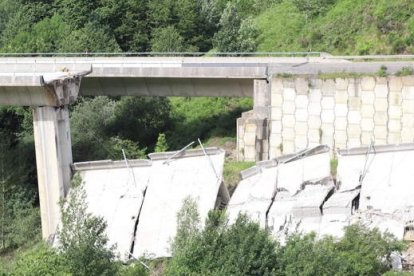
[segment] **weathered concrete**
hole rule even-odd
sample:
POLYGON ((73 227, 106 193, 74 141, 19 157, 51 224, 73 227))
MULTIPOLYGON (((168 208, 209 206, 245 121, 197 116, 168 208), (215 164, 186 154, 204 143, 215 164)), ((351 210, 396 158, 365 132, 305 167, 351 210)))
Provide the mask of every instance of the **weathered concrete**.
POLYGON ((149 155, 152 162, 152 170, 140 216, 135 238, 134 246, 132 254, 137 258, 144 256, 151 259, 155 258, 171 256, 170 245, 176 234, 177 228, 177 214, 182 207, 184 199, 189 198, 195 201, 201 224, 203 225, 207 217, 209 211, 215 208, 217 198, 223 184, 223 170, 225 154, 224 150, 213 148, 206 149, 206 154, 201 150, 191 150, 185 151, 182 155, 173 157, 174 152, 166 153, 154 153, 149 155))
POLYGON ((271 83, 266 80, 254 80, 254 89, 253 94, 254 102, 253 111, 243 113, 241 118, 237 119, 237 136, 238 160, 253 161, 267 160, 269 156, 270 117, 271 111, 271 83))
POLYGON ((60 209, 58 203, 61 198, 65 197, 71 178, 71 171, 70 166, 72 162, 71 140, 68 105, 72 103, 76 98, 79 91, 81 79, 85 72, 72 75, 67 73, 62 72, 57 74, 51 74, 39 77, 30 78, 24 77, 15 77, 11 83, 6 82, 0 82, 0 102, 4 104, 17 105, 28 105, 35 106, 33 111, 34 133, 40 205, 41 209, 42 232, 43 238, 48 238, 55 233, 60 217, 60 209), (18 93, 13 93, 16 85, 18 93))
POLYGON ((399 239, 403 239, 406 227, 411 225, 414 218, 414 210, 412 202, 414 191, 412 188, 412 180, 414 176, 412 165, 414 161, 414 144, 402 144, 398 145, 392 145, 356 148, 338 151, 338 172, 337 179, 340 185, 341 190, 360 190, 359 208, 358 213, 354 216, 356 220, 362 221, 368 227, 377 227, 382 231, 387 231, 393 234, 399 239))
MULTIPOLYGON (((33 79, 34 83, 42 76, 51 72, 73 72, 93 70, 89 77, 84 79, 80 94, 86 96, 96 96, 100 95, 115 96, 196 96, 215 96, 252 97, 253 89, 253 80, 268 78, 267 63, 254 59, 227 59, 167 58, 128 58, 116 57, 113 58, 0 58, 0 88, 2 82, 16 86, 22 79, 33 79)), ((1 95, 7 91, 0 90, 0 103, 9 104, 3 101, 1 95)), ((15 92, 11 90, 5 101, 15 92)), ((39 102, 33 102, 34 107, 39 102)))
MULTIPOLYGON (((271 88, 269 134, 269 158, 274 158, 282 154, 288 154, 312 146, 323 143, 329 145, 332 150, 363 146, 368 146, 373 142, 377 145, 405 143, 414 141, 414 85, 414 76, 401 77, 391 76, 384 78, 373 77, 353 78, 341 78, 322 80, 315 76, 299 77, 290 79, 275 77, 271 80, 271 88)), ((239 153, 246 153, 239 155, 239 159, 254 160, 250 141, 255 137, 247 135, 249 128, 246 127, 238 137, 239 153)))
POLYGON ((281 211, 280 206, 284 210, 293 207, 294 202, 291 197, 301 191, 303 183, 305 183, 327 177, 330 173, 329 162, 329 148, 325 146, 318 146, 294 154, 281 156, 281 157, 266 161, 257 162, 255 166, 241 172, 242 179, 230 200, 227 210, 228 216, 231 223, 235 221, 239 213, 245 214, 258 223, 263 227, 267 226, 272 229, 278 229, 281 223, 287 219, 286 214, 281 211), (273 212, 274 208, 278 209, 273 212))
POLYGON ((71 171, 70 166, 72 162, 71 142, 69 120, 69 114, 67 106, 63 107, 38 107, 33 110, 34 130, 38 183, 40 205, 41 211, 42 233, 43 238, 48 238, 55 233, 58 224, 60 220, 60 212, 59 201, 66 196, 71 178, 71 171))
POLYGON ((144 196, 151 173, 152 165, 150 160, 141 160, 115 161, 106 160, 102 161, 75 163, 73 166, 74 170, 81 176, 86 197, 87 211, 95 215, 103 218, 107 224, 106 231, 109 247, 116 246, 115 250, 119 255, 120 259, 126 261, 130 258, 132 244, 135 238, 135 229, 138 222, 138 217, 144 200, 144 196))
POLYGON ((175 238, 177 227, 177 214, 183 205, 183 200, 190 197, 195 201, 201 224, 205 221, 208 213, 211 209, 223 207, 228 203, 229 197, 227 189, 223 182, 224 150, 217 148, 206 148, 205 152, 200 149, 187 150, 179 152, 150 153, 150 159, 113 161, 109 160, 75 163, 72 168, 81 175, 86 196, 87 210, 94 215, 103 217, 107 224, 108 246, 116 245, 115 251, 123 261, 128 261, 132 256, 136 258, 145 257, 150 258, 171 257, 170 242, 175 238))
POLYGON ((50 73, 40 76, 36 75, 32 76, 26 73, 19 75, 9 73, 7 74, 3 74, 0 78, 0 104, 5 105, 32 106, 60 106, 72 104, 78 96, 82 76, 88 73, 88 71, 84 71, 73 74, 65 72, 50 73))

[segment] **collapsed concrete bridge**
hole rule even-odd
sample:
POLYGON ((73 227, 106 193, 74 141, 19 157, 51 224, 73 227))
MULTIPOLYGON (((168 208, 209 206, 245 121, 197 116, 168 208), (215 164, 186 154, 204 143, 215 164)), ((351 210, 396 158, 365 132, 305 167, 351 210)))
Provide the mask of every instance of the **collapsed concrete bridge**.
MULTIPOLYGON (((45 238, 54 233, 59 219, 59 207, 57 202, 66 195, 72 173, 70 166, 73 162, 72 157, 68 106, 74 102, 79 95, 88 96, 214 96, 253 97, 254 101, 253 111, 238 121, 238 145, 240 160, 266 160, 281 153, 288 153, 327 140, 327 144, 331 146, 345 137, 345 145, 364 145, 363 134, 380 133, 374 138, 386 144, 393 139, 397 123, 405 132, 404 141, 414 138, 414 126, 405 123, 397 108, 405 105, 394 96, 404 90, 406 103, 410 106, 414 83, 411 77, 397 79, 397 90, 392 90, 389 79, 377 79, 373 77, 362 82, 347 79, 344 85, 343 78, 328 80, 318 80, 318 73, 347 72, 373 74, 385 65, 392 74, 404 67, 414 67, 414 62, 352 62, 331 57, 269 58, 250 57, 223 58, 192 58, 174 57, 168 58, 106 57, 67 57, 29 58, 0 58, 0 105, 34 106, 33 114, 37 169, 42 222, 42 233, 45 238), (374 95, 374 100, 369 102, 377 115, 379 123, 377 128, 376 122, 363 129, 358 120, 361 116, 364 100, 357 98, 367 86, 374 95), (332 126, 337 119, 346 118, 345 131, 343 126, 336 132, 332 126), (330 104, 337 94, 341 112, 335 113, 332 120, 331 113, 337 110, 330 104), (289 75, 289 79, 281 79, 279 74, 314 75, 311 80, 289 75), (380 134, 381 130, 387 132, 385 140, 380 134), (346 99, 340 96, 346 93, 346 99)), ((412 115, 407 107, 407 120, 412 115)))

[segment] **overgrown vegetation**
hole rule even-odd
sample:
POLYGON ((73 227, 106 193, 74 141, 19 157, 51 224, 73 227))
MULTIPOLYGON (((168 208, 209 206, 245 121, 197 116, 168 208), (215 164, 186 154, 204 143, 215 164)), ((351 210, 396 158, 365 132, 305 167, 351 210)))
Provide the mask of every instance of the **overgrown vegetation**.
POLYGON ((19 254, 14 262, 2 273, 14 275, 97 275, 147 275, 146 270, 141 264, 135 263, 129 266, 125 266, 116 260, 113 252, 113 248, 108 248, 106 232, 106 223, 102 218, 94 216, 87 212, 86 196, 80 176, 75 176, 72 182, 72 186, 68 198, 61 202, 61 212, 62 222, 57 235, 58 238, 54 247, 40 241, 30 249, 19 254))
POLYGON ((413 53, 414 25, 412 14, 414 7, 414 2, 407 0, 394 1, 380 0, 357 0, 307 1, 285 0, 272 6, 259 15, 256 20, 259 33, 258 50, 263 51, 320 51, 335 54, 378 54, 413 53))
POLYGON ((240 181, 241 180, 240 173, 242 171, 248 168, 253 166, 255 164, 254 162, 234 161, 229 161, 231 162, 226 162, 224 165, 224 169, 223 173, 224 183, 227 187, 229 189, 229 193, 232 194, 237 185, 240 181))
POLYGON ((166 269, 166 275, 380 275, 390 270, 390 253, 403 250, 406 246, 388 234, 381 234, 378 229, 369 230, 361 225, 353 225, 346 228, 344 237, 338 241, 329 236, 318 240, 314 234, 302 235, 298 233, 289 237, 285 245, 281 245, 274 241, 270 234, 241 214, 234 223, 229 224, 224 213, 220 211, 213 211, 209 213, 204 228, 200 228, 196 208, 196 203, 187 200, 184 204, 178 220, 185 223, 178 223, 177 237, 174 242, 173 256, 166 269))

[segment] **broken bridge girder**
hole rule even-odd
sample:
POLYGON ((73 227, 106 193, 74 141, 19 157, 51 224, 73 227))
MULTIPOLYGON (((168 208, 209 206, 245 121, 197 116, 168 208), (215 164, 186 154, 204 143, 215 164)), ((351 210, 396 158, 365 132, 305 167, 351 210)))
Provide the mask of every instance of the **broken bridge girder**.
POLYGON ((77 99, 80 89, 81 80, 86 75, 92 72, 92 68, 88 71, 73 72, 62 72, 38 74, 28 73, 4 73, 0 78, 0 105, 25 106, 31 106, 35 107, 48 106, 60 107, 66 105, 72 104, 77 99))

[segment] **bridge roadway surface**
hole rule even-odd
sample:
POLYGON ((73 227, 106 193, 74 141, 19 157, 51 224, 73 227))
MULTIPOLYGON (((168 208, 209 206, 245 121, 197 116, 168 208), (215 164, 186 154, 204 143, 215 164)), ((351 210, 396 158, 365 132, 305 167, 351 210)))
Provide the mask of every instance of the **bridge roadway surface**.
POLYGON ((131 95, 138 96, 222 96, 249 97, 253 96, 254 84, 253 80, 260 80, 269 79, 276 74, 315 75, 322 73, 347 72, 367 74, 375 73, 384 65, 389 73, 395 73, 403 67, 414 67, 414 62, 408 61, 372 61, 368 62, 360 61, 354 62, 330 56, 326 57, 170 57, 16 57, 6 57, 0 58, 0 104, 34 105, 44 105, 44 101, 40 100, 40 94, 32 93, 37 89, 42 90, 42 86, 52 80, 67 77, 68 75, 91 71, 89 75, 83 78, 79 95, 90 96, 104 95, 111 96, 131 95))

